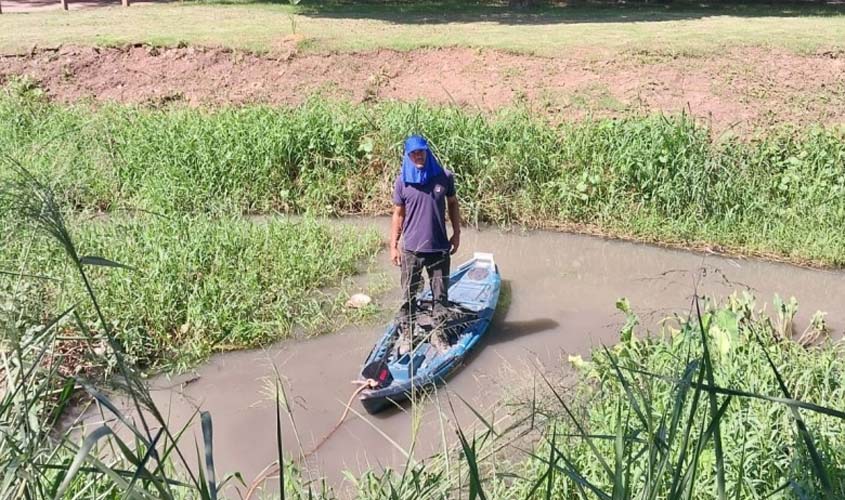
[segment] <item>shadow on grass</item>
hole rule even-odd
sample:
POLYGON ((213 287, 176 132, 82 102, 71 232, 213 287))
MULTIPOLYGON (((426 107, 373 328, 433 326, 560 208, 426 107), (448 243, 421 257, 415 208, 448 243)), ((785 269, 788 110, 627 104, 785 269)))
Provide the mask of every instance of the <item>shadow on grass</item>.
MULTIPOLYGON (((527 8, 506 6, 506 2, 430 1, 411 2, 405 1, 382 2, 378 1, 346 2, 331 1, 327 2, 304 2, 297 7, 297 12, 303 16, 328 19, 374 20, 402 25, 486 22, 507 25, 529 25, 604 23, 657 22, 703 19, 716 16, 757 17, 781 17, 785 18, 845 16, 845 3, 824 1, 816 2, 751 2, 735 5, 709 5, 705 3, 666 5, 624 5, 602 4, 580 5, 544 5, 527 8)), ((209 0, 200 3, 241 5, 248 4, 269 4, 290 5, 289 0, 209 0)))

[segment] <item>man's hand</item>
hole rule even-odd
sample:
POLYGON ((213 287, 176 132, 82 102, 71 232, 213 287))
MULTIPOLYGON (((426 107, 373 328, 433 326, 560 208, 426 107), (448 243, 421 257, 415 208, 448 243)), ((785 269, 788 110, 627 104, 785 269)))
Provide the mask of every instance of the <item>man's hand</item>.
POLYGON ((450 254, 453 255, 456 253, 460 245, 460 233, 456 231, 449 240, 452 248, 451 249, 450 254))
POLYGON ((401 234, 401 230, 405 216, 405 205, 395 205, 393 213, 389 246, 390 248, 391 261, 396 266, 401 266, 401 254, 399 250, 399 241, 401 234))
POLYGON ((450 254, 454 255, 457 251, 460 245, 461 220, 458 200, 456 196, 452 196, 447 198, 449 217, 452 223, 453 234, 449 241, 452 248, 450 254))

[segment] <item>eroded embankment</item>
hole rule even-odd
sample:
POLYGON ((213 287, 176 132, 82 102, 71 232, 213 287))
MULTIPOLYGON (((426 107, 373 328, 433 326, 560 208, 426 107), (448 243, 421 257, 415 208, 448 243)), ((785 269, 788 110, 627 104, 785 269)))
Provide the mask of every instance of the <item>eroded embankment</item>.
POLYGON ((745 47, 703 56, 630 52, 604 59, 576 52, 549 58, 487 50, 452 48, 407 51, 381 50, 357 53, 299 54, 293 40, 267 55, 205 47, 162 48, 140 45, 121 48, 99 48, 72 46, 36 50, 28 55, 0 58, 0 81, 25 74, 39 83, 51 98, 67 103, 87 99, 160 105, 172 101, 212 105, 256 103, 295 104, 315 93, 359 102, 391 100, 414 101, 418 99, 437 104, 456 104, 489 111, 524 103, 557 121, 569 121, 589 116, 621 116, 631 112, 688 112, 706 121, 719 131, 748 131, 777 124, 833 124, 845 121, 845 57, 833 52, 803 55, 785 51, 745 47))

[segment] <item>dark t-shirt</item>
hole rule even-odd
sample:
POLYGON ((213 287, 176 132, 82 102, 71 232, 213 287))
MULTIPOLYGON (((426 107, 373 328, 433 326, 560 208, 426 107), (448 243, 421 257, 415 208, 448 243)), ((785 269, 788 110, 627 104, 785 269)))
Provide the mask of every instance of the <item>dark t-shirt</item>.
POLYGON ((405 217, 402 229, 404 251, 415 252, 432 252, 447 251, 451 248, 447 234, 445 218, 446 214, 446 198, 455 196, 456 192, 453 174, 444 168, 443 174, 433 177, 426 185, 405 184, 400 173, 395 182, 393 201, 397 205, 405 205, 405 217))

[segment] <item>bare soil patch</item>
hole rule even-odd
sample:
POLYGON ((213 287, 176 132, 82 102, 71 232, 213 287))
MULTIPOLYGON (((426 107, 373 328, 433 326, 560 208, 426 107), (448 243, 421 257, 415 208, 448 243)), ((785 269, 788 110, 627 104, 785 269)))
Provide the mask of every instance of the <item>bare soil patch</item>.
POLYGON ((548 58, 465 48, 428 49, 405 52, 385 50, 358 53, 300 54, 296 49, 298 39, 281 39, 272 53, 263 55, 217 48, 195 47, 164 48, 140 45, 117 48, 67 46, 32 50, 30 54, 0 57, 0 81, 24 74, 36 80, 52 99, 65 103, 87 99, 156 105, 177 101, 193 105, 296 104, 315 94, 361 102, 422 99, 434 103, 453 104, 488 111, 524 103, 558 121, 594 116, 619 116, 635 112, 688 112, 711 123, 716 130, 746 131, 781 124, 840 124, 845 122, 845 53, 831 52, 808 55, 746 47, 711 56, 690 56, 631 51, 605 60, 574 53, 548 58))

